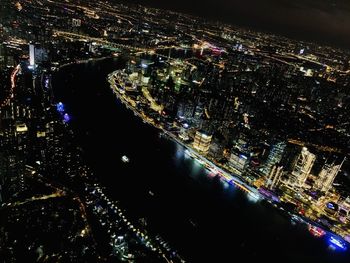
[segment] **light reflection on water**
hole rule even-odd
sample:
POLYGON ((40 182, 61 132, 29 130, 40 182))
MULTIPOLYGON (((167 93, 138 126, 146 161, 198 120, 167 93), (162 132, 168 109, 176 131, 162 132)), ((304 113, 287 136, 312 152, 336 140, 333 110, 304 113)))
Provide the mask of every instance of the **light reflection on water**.
MULTIPOLYGON (((308 236, 303 229, 291 228, 289 221, 280 216, 276 211, 266 207, 264 203, 254 204, 255 198, 248 195, 237 186, 224 182, 196 161, 186 154, 183 147, 165 138, 158 144, 150 139, 158 135, 145 130, 145 140, 139 139, 135 149, 129 142, 141 137, 137 132, 131 133, 143 127, 141 122, 119 106, 116 112, 114 96, 109 103, 104 94, 96 103, 96 92, 102 92, 101 85, 106 76, 98 70, 96 75, 81 69, 81 74, 76 71, 70 85, 65 82, 66 76, 70 76, 71 68, 66 68, 67 73, 59 79, 67 90, 68 95, 72 87, 81 89, 71 105, 77 105, 75 110, 81 113, 80 119, 74 116, 73 123, 77 118, 86 127, 87 131, 93 131, 89 144, 95 142, 94 147, 102 144, 101 151, 90 151, 89 157, 99 170, 98 177, 108 183, 108 186, 124 204, 128 204, 128 210, 134 213, 135 217, 148 215, 150 229, 155 232, 163 232, 165 237, 192 257, 198 259, 207 250, 209 255, 215 256, 215 260, 206 260, 210 262, 230 262, 226 258, 232 258, 229 252, 226 257, 222 251, 231 251, 242 243, 241 240, 246 240, 247 246, 232 251, 240 256, 257 259, 252 252, 256 252, 263 259, 271 258, 274 253, 270 251, 271 245, 276 250, 291 258, 296 262, 303 262, 306 257, 323 262, 350 262, 344 260, 328 259, 339 255, 330 251, 325 252, 326 246, 308 236), (103 153, 106 148, 119 151, 118 158, 129 151, 139 155, 126 154, 131 157, 131 164, 121 171, 116 170, 120 175, 110 179, 109 168, 114 168, 115 160, 110 160, 106 149, 106 155, 96 153, 103 153), (104 126, 117 111, 120 123, 126 123, 125 127, 120 127, 106 136, 109 126, 104 126), (195 217, 200 227, 191 232, 181 224, 181 218, 195 217), (156 195, 151 199, 153 209, 149 209, 150 198, 144 198, 143 191, 149 196, 148 192, 150 188, 155 190, 156 195), (97 119, 95 125, 91 125, 91 114, 97 114, 102 117, 97 119), (222 219, 233 225, 238 225, 239 229, 226 228, 226 224, 222 224, 222 219), (146 176, 134 166, 144 166, 146 171, 151 171, 146 176), (159 147, 162 152, 152 154, 151 147, 159 147), (122 141, 115 136, 116 132, 123 133, 122 141), (91 110, 91 101, 98 104, 95 109, 91 110), (268 235, 259 235, 262 230, 268 231, 268 235), (303 245, 299 246, 295 240, 302 241, 303 245), (232 241, 228 245, 226 241, 228 237, 232 241), (281 240, 274 240, 277 235, 281 240), (315 255, 315 249, 320 253, 315 255), (261 256, 268 252, 265 257, 261 256), (110 164, 107 170, 106 165, 110 164), (126 171, 129 176, 125 176, 126 171), (216 242, 207 242, 211 240, 216 242)), ((109 92, 109 86, 104 89, 109 92)))

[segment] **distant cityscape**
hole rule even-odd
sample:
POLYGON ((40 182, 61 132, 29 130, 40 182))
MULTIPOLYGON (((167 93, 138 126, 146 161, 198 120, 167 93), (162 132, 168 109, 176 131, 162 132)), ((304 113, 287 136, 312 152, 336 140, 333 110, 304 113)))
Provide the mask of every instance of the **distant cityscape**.
MULTIPOLYGON (((180 13, 133 5, 120 4, 116 1, 4 0, 0 14, 0 167, 0 257, 6 262, 21 262, 25 257, 31 262, 110 262, 114 260, 132 262, 185 262, 185 258, 159 234, 149 234, 145 220, 131 222, 122 204, 109 196, 84 158, 70 124, 72 117, 63 102, 57 101, 52 83, 53 76, 64 67, 112 57, 123 62, 125 67, 111 72, 106 78, 117 102, 121 102, 144 122, 158 129, 161 135, 183 146, 185 155, 199 163, 213 175, 237 187, 255 201, 264 200, 290 217, 305 224, 313 236, 326 237, 335 249, 346 250, 350 245, 350 89, 350 51, 253 31, 180 13)), ((129 163, 129 158, 123 155, 122 162, 129 163)))

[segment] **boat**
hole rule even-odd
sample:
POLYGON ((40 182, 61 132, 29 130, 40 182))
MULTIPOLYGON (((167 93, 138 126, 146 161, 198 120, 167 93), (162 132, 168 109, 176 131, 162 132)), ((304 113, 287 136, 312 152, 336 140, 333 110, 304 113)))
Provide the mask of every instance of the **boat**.
POLYGON ((130 161, 128 157, 125 155, 124 156, 123 155, 121 159, 124 163, 128 163, 130 161))
POLYGON ((193 227, 197 227, 197 224, 195 223, 194 222, 192 219, 189 219, 189 221, 193 227))
POLYGON ((308 225, 308 229, 313 236, 317 237, 321 237, 325 235, 326 233, 322 228, 309 224, 308 225))

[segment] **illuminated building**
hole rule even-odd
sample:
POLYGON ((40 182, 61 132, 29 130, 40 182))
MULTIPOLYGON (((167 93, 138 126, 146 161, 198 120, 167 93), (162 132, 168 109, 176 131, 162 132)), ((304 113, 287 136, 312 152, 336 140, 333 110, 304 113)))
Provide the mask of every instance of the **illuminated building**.
POLYGON ((318 177, 315 182, 314 186, 319 190, 323 192, 328 192, 331 188, 335 178, 339 172, 343 163, 345 159, 344 159, 342 163, 338 165, 331 164, 327 164, 327 162, 323 167, 318 177))
POLYGON ((0 44, 0 69, 6 68, 4 67, 14 66, 15 62, 14 61, 13 56, 9 55, 7 49, 4 45, 0 44))
POLYGON ((210 135, 201 130, 200 130, 196 132, 196 133, 193 144, 194 149, 195 149, 201 152, 206 153, 209 151, 210 144, 212 139, 212 135, 210 135))
POLYGON ((336 212, 337 214, 339 207, 337 203, 333 202, 328 202, 324 208, 324 211, 328 213, 329 214, 334 216, 336 212))
POLYGON ((316 158, 316 156, 310 152, 308 150, 306 147, 303 147, 300 153, 295 160, 292 171, 289 178, 289 184, 293 186, 299 187, 303 186, 307 178, 310 173, 316 158))
POLYGON ((33 67, 35 66, 35 48, 34 44, 29 44, 29 65, 33 67))
POLYGON ((281 176, 282 176, 283 172, 283 166, 275 165, 271 167, 270 172, 265 182, 265 187, 271 190, 275 189, 278 184, 279 184, 281 176))
MULTIPOLYGON (((16 190, 13 192, 20 192, 25 190, 26 188, 24 172, 26 163, 29 158, 29 143, 28 128, 25 123, 17 122, 14 126, 14 133, 13 150, 14 150, 13 154, 10 158, 9 163, 9 167, 13 172, 11 182, 15 185, 14 189, 16 190)), ((18 111, 18 106, 17 109, 18 111)))
POLYGON ((235 142, 235 146, 233 146, 241 152, 249 153, 248 152, 248 146, 247 142, 244 138, 240 138, 235 142))
POLYGON ((37 45, 33 44, 29 44, 29 66, 33 68, 34 68, 36 64, 43 62, 48 60, 48 54, 46 49, 37 45))
POLYGON ((65 158, 64 154, 64 150, 63 146, 61 142, 63 141, 62 125, 57 121, 52 121, 46 124, 45 134, 46 144, 47 154, 46 152, 47 160, 47 171, 53 175, 57 175, 58 172, 60 167, 62 167, 63 159, 65 158))
POLYGON ((344 222, 349 221, 350 221, 350 197, 347 197, 347 198, 339 203, 339 217, 340 221, 344 222))
POLYGON ((246 167, 246 166, 248 162, 248 157, 245 155, 241 153, 237 152, 232 152, 229 161, 229 165, 233 168, 239 171, 239 172, 243 172, 246 167))
POLYGON ((81 25, 81 19, 77 19, 73 18, 72 21, 72 27, 80 27, 81 25))
POLYGON ((284 142, 280 142, 274 145, 273 145, 271 149, 265 164, 263 168, 262 169, 262 173, 267 176, 268 175, 269 175, 274 165, 281 162, 283 153, 284 153, 284 149, 286 148, 286 144, 284 142))
POLYGON ((194 108, 193 117, 192 116, 192 121, 196 126, 201 127, 201 126, 203 122, 203 117, 202 119, 204 112, 204 108, 202 104, 198 105, 197 104, 194 108))

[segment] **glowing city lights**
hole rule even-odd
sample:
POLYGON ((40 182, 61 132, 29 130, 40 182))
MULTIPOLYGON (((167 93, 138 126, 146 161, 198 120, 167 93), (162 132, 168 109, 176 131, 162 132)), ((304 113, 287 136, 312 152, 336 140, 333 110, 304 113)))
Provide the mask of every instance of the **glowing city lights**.
POLYGON ((63 120, 65 123, 69 122, 71 118, 70 117, 66 112, 63 116, 63 120))
POLYGON ((56 107, 57 111, 61 113, 65 111, 64 106, 62 102, 60 102, 56 104, 56 107))
POLYGON ((346 250, 347 248, 347 247, 344 241, 341 240, 334 237, 335 236, 330 236, 329 241, 331 244, 332 245, 337 246, 335 247, 343 250, 346 250))

